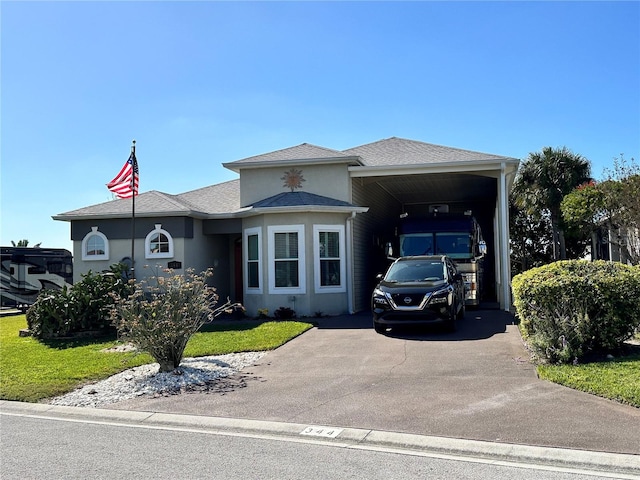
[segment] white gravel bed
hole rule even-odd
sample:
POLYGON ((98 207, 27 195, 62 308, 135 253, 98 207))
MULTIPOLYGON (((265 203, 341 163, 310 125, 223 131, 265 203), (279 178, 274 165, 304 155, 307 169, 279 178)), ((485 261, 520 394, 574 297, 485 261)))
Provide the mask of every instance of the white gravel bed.
POLYGON ((175 394, 190 391, 209 391, 222 378, 230 376, 248 366, 255 365, 267 352, 244 352, 222 355, 183 359, 178 369, 168 373, 159 373, 159 363, 154 363, 132 368, 98 382, 86 385, 76 390, 64 395, 50 399, 47 403, 54 405, 76 406, 97 408, 123 400, 146 395, 154 396, 175 394))

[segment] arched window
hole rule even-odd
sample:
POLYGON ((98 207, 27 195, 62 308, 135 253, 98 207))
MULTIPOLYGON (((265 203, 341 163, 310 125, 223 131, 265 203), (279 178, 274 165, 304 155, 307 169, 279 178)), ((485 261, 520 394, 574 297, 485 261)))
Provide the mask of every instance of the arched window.
POLYGON ((161 224, 156 224, 155 229, 148 234, 145 240, 145 258, 173 258, 174 254, 173 239, 169 233, 161 228, 161 224))
POLYGON ((86 261, 109 260, 109 243, 107 237, 101 232, 99 232, 97 226, 93 226, 88 234, 82 239, 82 260, 86 261))

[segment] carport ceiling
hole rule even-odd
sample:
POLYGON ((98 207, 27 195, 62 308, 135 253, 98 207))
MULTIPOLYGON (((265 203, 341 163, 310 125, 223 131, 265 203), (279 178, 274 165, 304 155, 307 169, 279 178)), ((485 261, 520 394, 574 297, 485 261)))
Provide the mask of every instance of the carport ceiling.
POLYGON ((477 175, 463 174, 446 174, 427 174, 403 175, 380 177, 369 177, 365 181, 377 183, 401 203, 406 205, 424 203, 466 203, 489 202, 495 204, 497 193, 497 182, 495 178, 477 175))

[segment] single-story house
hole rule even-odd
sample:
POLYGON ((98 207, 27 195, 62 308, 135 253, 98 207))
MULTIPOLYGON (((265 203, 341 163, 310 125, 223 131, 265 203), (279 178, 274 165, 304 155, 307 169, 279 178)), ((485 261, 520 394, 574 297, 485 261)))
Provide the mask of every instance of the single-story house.
POLYGON ((74 281, 89 270, 102 271, 117 262, 130 260, 133 243, 136 279, 156 274, 156 266, 182 272, 188 267, 200 271, 214 267, 213 283, 221 297, 242 302, 252 317, 261 309, 291 308, 301 315, 354 313, 368 309, 376 274, 385 269, 384 244, 400 214, 419 211, 433 204, 446 204, 451 213, 472 210, 484 232, 488 250, 485 269, 488 281, 485 298, 507 311, 511 306, 508 215, 508 194, 519 164, 517 159, 393 137, 341 151, 309 144, 305 144, 222 164, 239 175, 237 179, 178 194, 150 191, 135 196, 135 230, 132 243, 131 199, 119 199, 59 214, 52 218, 70 222, 74 257, 74 281))

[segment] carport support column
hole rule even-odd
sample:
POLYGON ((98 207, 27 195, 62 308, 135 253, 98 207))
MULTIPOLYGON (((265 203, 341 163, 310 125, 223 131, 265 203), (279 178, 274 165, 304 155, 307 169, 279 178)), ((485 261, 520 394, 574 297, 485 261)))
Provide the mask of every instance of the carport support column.
POLYGON ((345 230, 346 240, 345 245, 346 243, 346 283, 348 308, 348 312, 351 314, 355 313, 354 308, 354 294, 353 277, 354 279, 353 270, 353 234, 352 236, 353 220, 356 216, 356 212, 351 212, 351 216, 346 218, 346 226, 345 230))
POLYGON ((510 311, 511 303, 511 283, 510 260, 509 235, 508 202, 508 198, 506 172, 506 165, 503 161, 501 165, 499 192, 499 221, 500 243, 500 265, 501 289, 502 289, 500 301, 502 307, 504 311, 510 311))

